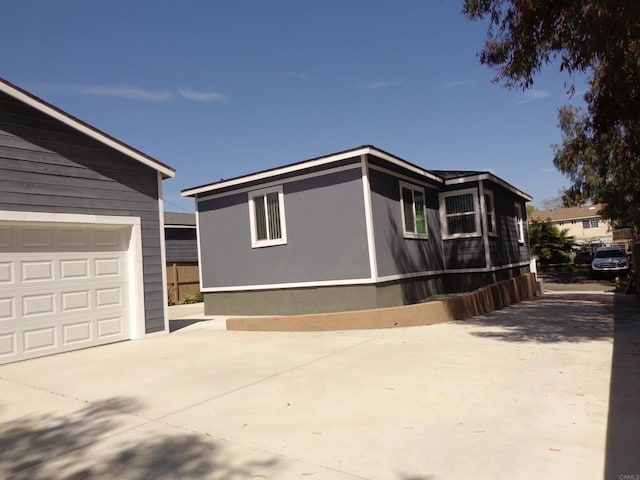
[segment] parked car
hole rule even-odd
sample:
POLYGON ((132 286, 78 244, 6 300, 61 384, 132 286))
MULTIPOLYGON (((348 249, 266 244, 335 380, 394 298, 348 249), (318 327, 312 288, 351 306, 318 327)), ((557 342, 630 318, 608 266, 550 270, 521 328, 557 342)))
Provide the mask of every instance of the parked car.
POLYGON ((591 266, 592 272, 596 277, 605 275, 606 274, 613 276, 628 274, 629 268, 629 260, 624 249, 617 247, 601 247, 596 250, 591 266))

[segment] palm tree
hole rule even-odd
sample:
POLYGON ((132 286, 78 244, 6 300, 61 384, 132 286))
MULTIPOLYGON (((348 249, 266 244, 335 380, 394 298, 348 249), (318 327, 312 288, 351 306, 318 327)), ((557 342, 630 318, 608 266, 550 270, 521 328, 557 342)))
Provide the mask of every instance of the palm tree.
POLYGON ((532 254, 537 257, 541 264, 565 263, 570 261, 570 253, 575 244, 575 237, 567 235, 568 229, 561 230, 549 221, 533 221, 530 225, 529 230, 530 246, 532 254))

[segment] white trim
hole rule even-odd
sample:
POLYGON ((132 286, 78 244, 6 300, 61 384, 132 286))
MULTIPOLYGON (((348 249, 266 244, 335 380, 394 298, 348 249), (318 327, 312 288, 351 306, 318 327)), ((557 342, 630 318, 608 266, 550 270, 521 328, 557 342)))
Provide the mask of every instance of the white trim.
POLYGON ((287 283, 271 284, 253 285, 233 286, 223 287, 207 287, 200 290, 205 293, 218 292, 240 291, 259 290, 271 290, 276 289, 299 288, 310 287, 333 286, 368 284, 372 284, 377 283, 371 278, 361 278, 357 279, 334 280, 324 281, 293 282, 287 283))
MULTIPOLYGON (((483 242, 485 262, 485 266, 488 267, 491 265, 491 258, 490 254, 488 236, 489 234, 488 229, 487 208, 485 198, 485 193, 483 181, 479 181, 479 193, 480 213, 483 232, 483 242)), ((491 192, 488 189, 487 192, 491 192)), ((492 192, 491 195, 493 197, 492 192)), ((495 212, 494 215, 495 218, 495 212)), ((494 227, 495 230, 495 224, 494 227)))
MULTIPOLYGON (((249 213, 251 240, 251 244, 252 248, 260 248, 287 244, 287 237, 285 213, 283 187, 280 185, 269 188, 262 188, 258 190, 254 190, 248 193, 249 213), (281 236, 278 238, 262 240, 257 240, 257 234, 255 214, 255 197, 262 196, 265 200, 265 215, 269 215, 266 203, 266 196, 270 193, 278 193, 278 207, 280 224, 281 236)), ((269 236, 269 223, 268 218, 266 219, 267 236, 269 236)))
POLYGON ((402 225, 403 236, 406 238, 415 239, 420 239, 424 240, 428 239, 428 224, 426 210, 426 195, 424 189, 417 185, 405 182, 401 180, 397 183, 399 183, 400 206, 402 225), (404 207, 404 201, 403 188, 412 191, 412 203, 413 221, 416 232, 410 232, 406 230, 406 223, 404 207), (415 209, 415 199, 414 192, 421 192, 423 196, 423 212, 425 223, 425 233, 421 233, 417 232, 417 213, 415 209))
POLYGON ((375 170, 380 172, 397 178, 418 185, 436 190, 438 190, 437 186, 424 182, 400 173, 375 165, 369 164, 369 170, 375 170))
POLYGON ((444 240, 479 237, 482 236, 478 192, 476 187, 471 188, 442 192, 439 195, 439 206, 441 222, 442 238, 444 240), (445 199, 452 196, 457 196, 466 195, 468 194, 472 194, 474 203, 475 227, 475 232, 450 234, 449 235, 448 228, 445 199))
POLYGON ((445 180, 445 185, 454 185, 476 181, 488 180, 498 184, 499 185, 515 194, 520 196, 528 201, 530 201, 534 198, 529 195, 514 187, 505 181, 498 177, 492 174, 486 173, 480 174, 472 175, 461 177, 445 180))
POLYGON ((197 210, 198 202, 211 200, 233 195, 245 193, 253 191, 258 187, 261 188, 268 188, 289 183, 327 175, 344 171, 355 170, 359 170, 362 168, 358 162, 353 164, 350 164, 314 172, 270 182, 232 190, 216 194, 208 195, 204 197, 195 196, 197 210))
POLYGON ((181 192, 181 196, 191 196, 256 181, 264 180, 272 177, 291 173, 351 158, 355 158, 363 155, 370 154, 425 177, 430 178, 439 183, 443 183, 442 179, 431 173, 425 170, 412 165, 403 160, 370 146, 365 146, 359 148, 307 161, 270 170, 247 175, 230 180, 188 189, 181 192))
POLYGON ((368 170, 369 165, 368 164, 367 156, 363 154, 361 157, 361 167, 364 203, 367 240, 369 260, 371 281, 375 281, 378 279, 377 256, 375 240, 372 209, 371 200, 371 193, 368 170))
POLYGON ((40 100, 28 95, 21 91, 6 83, 0 78, 0 91, 1 91, 51 117, 96 140, 157 171, 162 173, 165 177, 172 178, 175 176, 175 171, 145 156, 133 149, 111 138, 102 132, 79 121, 40 100))
POLYGON ((514 264, 504 265, 487 268, 449 269, 433 271, 391 275, 378 277, 377 281, 370 278, 320 281, 296 282, 273 284, 249 285, 220 287, 209 287, 200 289, 204 293, 231 292, 236 291, 270 290, 281 289, 332 286, 360 285, 377 284, 400 279, 431 276, 454 273, 477 273, 494 271, 521 266, 529 265, 528 261, 514 264))
POLYGON ((169 225, 165 224, 164 227, 166 229, 196 229, 196 225, 181 225, 173 224, 169 225))
POLYGON ((111 216, 42 212, 32 212, 6 211, 0 210, 0 221, 20 223, 66 224, 70 223, 96 225, 119 225, 132 228, 127 252, 129 277, 128 283, 130 302, 130 339, 136 339, 142 338, 146 335, 145 330, 146 325, 144 291, 143 258, 141 221, 139 217, 121 216, 111 216))
POLYGON ((516 234, 517 240, 519 244, 525 244, 524 220, 523 215, 524 217, 524 212, 521 204, 517 202, 514 202, 514 215, 516 230, 516 234))
POLYGON ((378 283, 404 279, 411 278, 433 276, 442 275, 446 273, 446 270, 434 270, 436 271, 419 272, 415 272, 403 274, 397 274, 384 276, 378 278, 378 283))
POLYGON ((203 280, 203 270, 202 272, 203 264, 202 260, 201 239, 199 215, 199 211, 196 209, 196 228, 197 226, 196 234, 197 252, 198 260, 199 282, 199 288, 201 292, 204 291, 203 280))
MULTIPOLYGON (((181 192, 181 196, 190 196, 256 181, 264 180, 272 177, 296 172, 351 158, 355 158, 368 151, 368 148, 360 148, 362 149, 353 150, 296 164, 256 173, 233 179, 190 189, 181 192)), ((282 181, 277 183, 283 183, 282 181)))
POLYGON ((163 193, 162 176, 159 171, 157 176, 158 188, 158 207, 160 227, 159 230, 160 237, 161 259, 162 278, 163 288, 163 305, 164 327, 164 332, 167 333, 170 331, 169 324, 168 297, 166 255, 166 245, 164 231, 164 210, 163 193))

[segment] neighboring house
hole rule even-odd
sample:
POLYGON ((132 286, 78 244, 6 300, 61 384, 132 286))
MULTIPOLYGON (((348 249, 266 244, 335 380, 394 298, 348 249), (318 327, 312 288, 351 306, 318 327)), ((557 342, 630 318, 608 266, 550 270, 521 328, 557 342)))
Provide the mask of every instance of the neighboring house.
POLYGON ((549 221, 561 230, 567 229, 567 235, 575 237, 577 245, 603 244, 610 245, 613 243, 613 230, 611 222, 602 218, 598 213, 603 205, 595 204, 597 205, 554 209, 546 211, 533 211, 530 216, 530 221, 549 221))
POLYGON ((167 264, 176 263, 192 263, 197 265, 198 258, 197 247, 196 221, 195 214, 191 213, 164 212, 164 220, 166 252, 166 260, 167 264))
POLYGON ((415 303, 437 294, 470 290, 492 282, 528 272, 530 259, 525 204, 531 197, 488 172, 431 172, 372 146, 363 147, 185 190, 182 195, 195 197, 198 223, 201 286, 205 299, 205 312, 209 314, 291 314, 366 309, 415 303))
POLYGON ((199 293, 199 279, 196 222, 195 213, 164 212, 164 220, 166 252, 168 298, 169 304, 178 304, 185 294, 190 295, 199 293))
POLYGON ((0 78, 0 363, 46 355, 168 331, 165 283, 162 190, 162 180, 176 175, 172 168, 108 135, 0 78))

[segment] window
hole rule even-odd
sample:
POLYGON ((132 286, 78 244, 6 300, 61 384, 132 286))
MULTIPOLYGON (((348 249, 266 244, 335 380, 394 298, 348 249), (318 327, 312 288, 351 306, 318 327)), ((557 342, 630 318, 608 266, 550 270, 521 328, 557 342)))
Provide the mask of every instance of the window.
POLYGON ((282 187, 278 186, 249 193, 249 204, 252 247, 255 248, 276 245, 286 244, 286 228, 285 224, 283 191, 282 187))
POLYGON ((515 218, 517 237, 517 241, 520 243, 524 243, 524 237, 525 239, 524 230, 524 221, 522 205, 518 203, 514 204, 515 212, 515 218))
POLYGON ((427 237, 427 226, 425 208, 425 199, 424 190, 419 187, 402 182, 400 182, 401 200, 403 219, 404 234, 408 237, 427 237))
POLYGON ((478 212, 477 190, 473 189, 468 189, 442 194, 440 197, 442 221, 444 232, 444 236, 450 238, 476 236, 480 234, 480 224, 478 212))
POLYGON ((489 190, 484 190, 485 213, 487 221, 487 230, 488 234, 493 236, 497 235, 496 226, 494 199, 493 192, 489 190))
POLYGON ((599 225, 599 220, 597 219, 592 219, 591 218, 590 223, 591 228, 597 228, 599 225))

